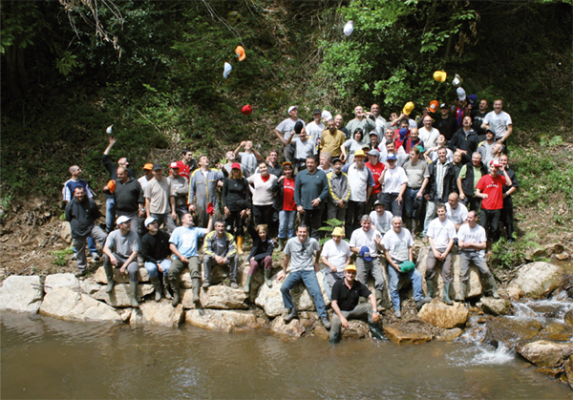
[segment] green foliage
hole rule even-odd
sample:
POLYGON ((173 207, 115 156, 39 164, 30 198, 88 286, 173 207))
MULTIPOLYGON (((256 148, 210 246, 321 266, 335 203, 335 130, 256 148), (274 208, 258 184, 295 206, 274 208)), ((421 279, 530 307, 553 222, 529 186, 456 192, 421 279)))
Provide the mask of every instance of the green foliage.
MULTIPOLYGON (((318 229, 319 231, 328 232, 327 237, 321 238, 318 243, 322 246, 325 242, 331 239, 331 234, 335 227, 342 227, 344 226, 344 222, 339 220, 335 218, 325 221, 325 225, 321 227, 318 229)), ((347 241, 349 240, 347 239, 343 239, 347 241)))
POLYGON ((55 257, 52 263, 58 266, 65 266, 67 263, 66 257, 69 255, 73 254, 73 247, 68 247, 68 248, 61 250, 56 250, 49 253, 55 257))
POLYGON ((62 75, 67 76, 71 72, 73 68, 77 66, 77 56, 72 54, 70 51, 65 51, 62 58, 56 60, 56 66, 58 70, 62 75))
POLYGON ((507 242, 505 238, 501 238, 498 242, 492 245, 492 253, 489 264, 499 269, 509 269, 525 263, 529 257, 535 261, 541 261, 542 257, 529 256, 529 253, 536 249, 540 249, 543 247, 534 240, 538 235, 534 232, 530 232, 518 240, 511 243, 507 242))
POLYGON ((1 3, 2 19, 2 27, 0 35, 1 39, 0 46, 0 53, 5 54, 9 48, 14 46, 23 49, 35 44, 33 40, 43 22, 42 17, 37 5, 33 2, 4 1, 1 3))

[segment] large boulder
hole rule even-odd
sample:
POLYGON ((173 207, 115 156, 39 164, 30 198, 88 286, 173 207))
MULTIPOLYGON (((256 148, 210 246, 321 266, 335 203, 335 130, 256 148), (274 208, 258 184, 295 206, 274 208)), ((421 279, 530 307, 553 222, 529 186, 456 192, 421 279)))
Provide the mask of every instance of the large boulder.
POLYGON ((61 239, 67 243, 71 244, 72 242, 71 228, 70 223, 66 221, 62 221, 60 224, 60 228, 59 233, 61 239))
POLYGON ((349 320, 349 329, 342 329, 342 339, 359 339, 371 337, 370 329, 367 323, 363 321, 359 320, 349 320))
POLYGON ((431 303, 424 305, 418 314, 418 317, 424 321, 441 328, 450 329, 459 326, 465 326, 468 316, 468 309, 460 303, 455 302, 451 307, 436 299, 433 299, 431 303))
POLYGON ((185 323, 205 329, 226 332, 231 332, 255 329, 259 327, 255 315, 252 313, 247 311, 213 310, 206 310, 202 313, 197 310, 189 310, 185 312, 185 323))
POLYGON ((74 274, 70 273, 61 273, 57 274, 48 275, 45 280, 44 285, 44 290, 46 294, 51 290, 55 288, 62 287, 66 287, 72 289, 70 290, 79 291, 80 289, 80 283, 78 279, 74 274))
POLYGON ((539 339, 545 339, 555 341, 570 341, 573 336, 573 330, 571 326, 561 323, 557 321, 553 321, 544 326, 542 330, 539 333, 539 339))
POLYGON ((384 326, 384 330, 385 336, 395 343, 400 344, 417 344, 424 343, 431 340, 432 336, 426 333, 422 332, 416 332, 407 330, 397 324, 393 325, 384 326))
MULTIPOLYGON (((173 308, 170 301, 164 299, 159 302, 151 301, 140 304, 139 310, 143 323, 149 323, 157 325, 161 325, 171 327, 177 327, 182 321, 184 317, 184 313, 183 306, 180 304, 173 308)), ((132 315, 134 319, 133 314, 138 313, 135 309, 132 315)))
MULTIPOLYGON (((102 284, 107 284, 107 278, 103 267, 99 267, 94 274, 94 279, 97 283, 102 284)), ((127 274, 123 276, 119 274, 119 268, 113 268, 114 276, 114 281, 117 283, 129 283, 129 275, 127 274)), ((149 282, 149 276, 147 271, 145 268, 139 267, 138 282, 149 282)))
POLYGON ((80 289, 82 293, 86 294, 91 295, 99 291, 102 287, 103 286, 99 284, 92 278, 94 277, 89 277, 82 280, 80 282, 80 289))
POLYGON ((461 328, 454 328, 452 329, 444 330, 440 336, 436 337, 436 340, 441 341, 452 341, 462 335, 463 331, 461 328))
POLYGON ((242 289, 236 289, 223 285, 217 285, 215 286, 211 286, 206 290, 201 289, 200 296, 201 305, 205 308, 218 309, 247 309, 248 307, 245 301, 248 295, 244 293, 242 289))
POLYGON ((569 342, 562 343, 542 340, 521 345, 516 348, 517 352, 529 361, 540 367, 553 368, 562 366, 573 353, 573 343, 569 342))
POLYGON ((514 348, 517 343, 529 340, 537 336, 539 332, 542 328, 542 324, 538 321, 534 319, 526 320, 522 320, 500 317, 502 318, 495 318, 487 321, 487 329, 485 337, 485 341, 497 347, 501 342, 509 348, 514 348))
POLYGON ((287 324, 286 325, 283 319, 283 315, 274 319, 271 324, 270 329, 273 333, 294 338, 298 338, 305 333, 305 329, 303 325, 300 320, 294 319, 287 324))
POLYGON ((481 300, 482 306, 485 312, 495 316, 506 315, 513 313, 513 309, 512 305, 510 301, 505 299, 496 299, 489 297, 483 297, 481 300))
POLYGON ((14 275, 7 278, 4 282, 0 292, 0 309, 21 312, 37 313, 41 304, 43 296, 43 287, 39 276, 16 276, 14 275))
MULTIPOLYGON (((115 284, 113 289, 110 293, 106 293, 106 286, 101 286, 99 290, 91 295, 94 299, 104 301, 111 306, 116 307, 130 307, 131 303, 129 297, 130 289, 128 284, 115 284)), ((145 284, 141 285, 138 285, 137 294, 138 300, 147 295, 153 293, 154 289, 151 284, 145 284)))
POLYGON ((573 354, 566 363, 564 367, 567 381, 567 382, 572 390, 573 388, 573 354))
POLYGON ((521 289, 525 296, 536 298, 543 298, 556 289, 564 282, 564 272, 561 267, 545 262, 534 262, 524 266, 519 270, 516 278, 510 283, 509 287, 516 287, 521 289))
POLYGON ((80 321, 93 321, 122 322, 122 318, 113 308, 86 295, 64 287, 65 288, 56 288, 47 293, 39 310, 40 314, 49 316, 65 320, 80 321))

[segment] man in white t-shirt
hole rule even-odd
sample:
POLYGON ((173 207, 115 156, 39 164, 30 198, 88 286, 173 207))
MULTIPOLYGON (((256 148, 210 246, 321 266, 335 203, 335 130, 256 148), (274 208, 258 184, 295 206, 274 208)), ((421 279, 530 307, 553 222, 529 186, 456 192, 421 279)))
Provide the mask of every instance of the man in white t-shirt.
POLYGON ((305 122, 298 118, 298 106, 291 106, 288 110, 289 118, 284 120, 276 127, 274 131, 276 136, 281 140, 285 146, 284 151, 284 155, 286 160, 292 163, 294 155, 294 146, 288 144, 288 141, 294 133, 294 127, 297 121, 301 121, 304 127, 305 122))
POLYGON ((370 115, 372 115, 375 119, 376 124, 376 128, 375 130, 378 136, 378 141, 381 142, 384 136, 384 130, 387 123, 386 119, 381 116, 380 113, 380 109, 378 105, 376 104, 372 104, 370 111, 370 115))
POLYGON ((381 194, 381 201, 383 202, 385 209, 391 211, 394 216, 402 216, 403 195, 407 187, 408 179, 406 173, 402 167, 397 166, 397 158, 395 154, 389 154, 387 157, 388 168, 384 170, 380 178, 380 182, 383 186, 381 194))
POLYGON ((391 223, 393 216, 390 212, 385 210, 384 204, 380 200, 376 200, 374 204, 374 210, 370 213, 370 217, 374 226, 373 227, 379 231, 383 235, 387 232, 392 228, 391 223))
POLYGON ((313 121, 307 124, 305 128, 307 134, 312 143, 316 146, 320 145, 322 132, 325 130, 325 125, 321 121, 321 109, 315 109, 313 113, 313 121))
POLYGON ((482 129, 486 130, 490 128, 495 132, 495 138, 498 143, 503 144, 507 146, 506 142, 513 130, 512 125, 512 119, 510 115, 502 110, 503 108, 503 102, 500 98, 494 101, 494 111, 488 113, 483 120, 482 129))
POLYGON ((456 231, 458 231, 461 225, 465 223, 467 219, 468 212, 467 208, 463 203, 459 202, 459 196, 456 192, 452 192, 448 197, 448 201, 446 204, 446 214, 449 220, 451 220, 454 224, 456 231))
POLYGON ((387 270, 389 278, 389 287, 395 318, 401 318, 399 289, 398 287, 401 274, 407 274, 410 278, 414 291, 414 297, 418 311, 420 310, 423 305, 429 302, 429 299, 424 298, 422 287, 422 277, 416 268, 409 270, 403 270, 402 267, 407 268, 402 264, 408 261, 413 262, 413 252, 412 248, 414 241, 410 233, 407 229, 402 227, 402 221, 401 217, 395 216, 392 220, 392 229, 385 234, 382 242, 385 250, 385 255, 388 262, 387 270))
POLYGON ((422 140, 426 149, 434 147, 437 145, 437 140, 440 133, 437 129, 432 127, 433 120, 431 116, 427 115, 423 119, 424 126, 418 130, 418 134, 421 141, 422 140))
POLYGON ((439 203, 436 208, 438 217, 431 222, 428 228, 427 236, 429 237, 430 249, 427 259, 425 276, 428 289, 428 298, 434 298, 435 279, 435 273, 434 269, 437 263, 442 263, 442 276, 444 284, 443 301, 449 305, 453 304, 449 297, 449 291, 452 281, 452 277, 451 273, 452 267, 451 250, 454 244, 454 240, 456 236, 456 229, 454 223, 447 218, 445 204, 439 203))
POLYGON ((344 229, 341 227, 335 227, 332 233, 332 239, 324 243, 321 254, 321 262, 325 266, 323 270, 324 276, 324 288, 327 295, 331 298, 331 293, 332 287, 337 280, 344 278, 344 269, 350 262, 351 251, 348 243, 343 240, 344 234, 344 229))
POLYGON ((356 253, 357 280, 366 285, 367 283, 368 275, 371 275, 375 281, 377 305, 379 310, 384 310, 382 305, 383 301, 384 277, 379 258, 383 249, 382 243, 382 234, 377 230, 372 228, 372 222, 370 216, 363 215, 360 222, 361 226, 352 233, 349 245, 352 252, 356 253))
POLYGON ((491 291, 494 298, 499 298, 496 285, 495 280, 487 265, 484 251, 487 245, 486 231, 483 227, 477 224, 477 215, 475 210, 468 211, 467 224, 463 224, 458 231, 458 244, 460 251, 460 291, 459 296, 455 299, 458 301, 464 301, 467 295, 471 290, 469 276, 469 270, 470 262, 473 262, 479 270, 481 277, 486 279, 490 287, 489 291, 491 291))

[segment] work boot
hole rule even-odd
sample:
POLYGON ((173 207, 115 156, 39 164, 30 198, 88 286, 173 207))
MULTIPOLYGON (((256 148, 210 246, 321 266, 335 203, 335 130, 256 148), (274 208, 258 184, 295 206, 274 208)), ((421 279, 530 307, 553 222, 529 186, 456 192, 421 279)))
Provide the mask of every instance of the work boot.
POLYGON ((113 271, 113 267, 114 266, 110 265, 108 266, 104 266, 104 268, 108 284, 107 285, 105 292, 109 293, 113 290, 114 286, 113 271))
POLYGON ((200 301, 200 295, 201 279, 199 278, 193 278, 192 281, 193 281, 192 286, 193 284, 193 302, 196 303, 200 301))
POLYGON ((284 250, 285 246, 286 238, 280 238, 278 239, 279 243, 279 246, 277 250, 280 252, 282 252, 284 250))
POLYGON ((287 315, 283 318, 284 323, 287 324, 294 319, 298 319, 298 314, 297 310, 293 307, 292 309, 289 309, 289 311, 287 315))
POLYGON ((179 279, 180 278, 176 277, 174 278, 170 278, 169 280, 173 293, 172 306, 175 307, 179 304, 180 300, 179 289, 179 279))
POLYGON ((385 310, 385 307, 383 306, 384 298, 383 291, 377 289, 375 295, 376 296, 377 310, 380 311, 380 312, 385 310))
POLYGON ((434 280, 426 280, 428 292, 427 297, 428 298, 431 300, 434 296, 435 287, 435 283, 434 280))
POLYGON ((320 318, 321 322, 325 328, 325 329, 330 330, 331 326, 331 324, 327 316, 324 316, 320 318))
POLYGON ((431 302, 431 298, 425 297, 427 298, 422 298, 422 299, 415 302, 416 304, 417 311, 421 311, 420 310, 424 305, 429 303, 431 302))
POLYGON ((130 293, 129 295, 131 306, 135 308, 139 308, 139 304, 137 300, 137 290, 138 282, 132 281, 131 280, 129 285, 130 289, 130 293))
POLYGON ((492 293, 492 297, 496 299, 499 299, 500 297, 498 293, 497 287, 494 276, 492 275, 491 274, 488 278, 488 283, 490 287, 490 289, 492 293))
POLYGON ((244 293, 250 293, 250 286, 252 278, 252 275, 248 274, 250 275, 247 275, 247 280, 245 284, 244 289, 243 288, 244 293))
POLYGON ((242 245, 243 247, 243 242, 244 238, 241 236, 237 236, 236 239, 237 244, 238 254, 241 255, 243 254, 242 245))
POLYGON ((155 301, 157 302, 161 300, 162 296, 162 291, 161 284, 158 277, 153 277, 155 278, 150 278, 150 280, 154 288, 155 292, 155 301))
POLYGON ((210 281, 209 279, 205 279, 202 285, 203 288, 206 289, 210 286, 210 281))
POLYGON ((402 315, 401 316, 401 311, 399 309, 395 309, 397 310, 394 310, 394 314, 395 318, 400 319, 402 315))
POLYGON ((234 279, 232 282, 231 280, 230 287, 233 289, 238 289, 239 286, 238 285, 236 281, 234 279))
POLYGON ((264 277, 266 285, 270 288, 271 286, 272 288, 271 273, 271 269, 265 269, 264 272, 264 277))
POLYGON ((451 284, 452 283, 444 283, 443 302, 448 305, 452 305, 453 303, 449 297, 449 292, 451 284))
POLYGON ((166 299, 171 299, 173 298, 169 290, 170 285, 169 283, 168 276, 164 275, 163 276, 163 292, 166 299))

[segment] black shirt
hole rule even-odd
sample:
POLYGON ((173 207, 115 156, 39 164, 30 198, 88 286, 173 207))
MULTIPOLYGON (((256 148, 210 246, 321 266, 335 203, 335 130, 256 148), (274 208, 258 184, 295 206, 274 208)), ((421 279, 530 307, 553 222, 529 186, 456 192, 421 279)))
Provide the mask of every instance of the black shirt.
POLYGON ((90 234, 95 222, 101 215, 97 206, 94 200, 90 199, 85 196, 82 202, 79 202, 77 198, 73 197, 71 201, 66 205, 65 214, 66 220, 71 223, 71 230, 72 238, 84 237, 90 234))
POLYGON ((223 186, 222 197, 223 206, 228 208, 231 211, 241 211, 249 207, 248 184, 246 178, 236 179, 225 178, 223 186))
POLYGON ((487 113, 488 112, 480 112, 478 108, 477 110, 472 110, 471 114, 472 120, 472 127, 476 132, 477 133, 480 140, 480 142, 484 140, 485 140, 486 133, 484 129, 481 128, 481 126, 485 117, 487 113))
POLYGON ((141 240, 141 244, 140 253, 145 262, 157 263, 158 260, 162 260, 167 258, 171 255, 171 251, 169 248, 169 243, 170 235, 166 232, 160 229, 154 236, 149 233, 145 234, 141 240))
POLYGON ((356 280, 354 280, 351 290, 345 283, 345 279, 339 279, 334 284, 332 288, 332 295, 331 300, 336 301, 341 311, 352 311, 357 305, 360 297, 368 298, 371 293, 368 289, 367 286, 356 280))
POLYGON ((440 133, 445 136, 446 140, 449 142, 452 137, 456 131, 457 127, 457 123, 455 117, 449 116, 445 119, 440 116, 440 117, 436 119, 435 123, 433 125, 440 133))

